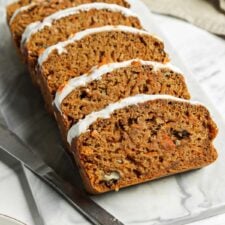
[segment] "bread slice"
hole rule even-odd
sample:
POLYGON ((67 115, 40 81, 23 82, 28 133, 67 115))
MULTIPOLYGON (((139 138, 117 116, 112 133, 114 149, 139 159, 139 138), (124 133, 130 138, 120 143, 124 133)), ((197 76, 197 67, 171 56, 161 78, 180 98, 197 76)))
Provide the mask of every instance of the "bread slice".
POLYGON ((15 11, 18 10, 18 9, 31 4, 40 3, 43 1, 46 1, 44 0, 16 0, 18 1, 14 1, 7 6, 7 22, 9 22, 15 11))
POLYGON ((71 126, 92 112, 101 110, 111 103, 114 103, 124 98, 140 94, 167 94, 186 99, 190 99, 190 97, 182 72, 178 69, 170 64, 164 64, 148 61, 144 61, 137 59, 116 63, 107 64, 100 67, 94 67, 90 73, 72 79, 57 92, 54 102, 56 109, 56 116, 62 135, 64 141, 66 144, 66 139, 67 133, 71 126))
POLYGON ((140 58, 144 60, 158 61, 163 63, 168 61, 168 57, 164 50, 164 45, 162 41, 148 32, 130 27, 124 26, 104 26, 102 27, 89 29, 78 33, 73 37, 64 42, 59 43, 46 49, 38 59, 39 69, 38 76, 40 79, 41 89, 49 110, 51 110, 55 94, 59 87, 63 85, 72 78, 77 77, 89 71, 94 66, 111 62, 119 62, 136 58, 140 58))
POLYGON ((21 0, 23 1, 19 1, 15 6, 14 3, 8 7, 8 12, 9 18, 11 13, 11 12, 17 8, 12 17, 10 18, 9 23, 9 24, 13 39, 17 48, 18 51, 20 47, 20 43, 22 35, 27 26, 32 23, 37 21, 41 21, 46 17, 58 11, 66 8, 73 7, 83 4, 87 3, 98 2, 112 3, 120 5, 129 8, 129 3, 125 0, 48 0, 40 1, 40 2, 37 0, 27 5, 27 1, 21 0), (24 5, 23 6, 18 8, 16 7, 24 5))
POLYGON ((99 3, 93 3, 89 4, 83 4, 79 6, 62 10, 53 14, 46 18, 41 22, 32 23, 28 26, 23 34, 21 44, 21 50, 23 54, 25 61, 27 61, 29 70, 32 76, 32 80, 37 83, 35 71, 35 67, 37 63, 37 58, 46 48, 50 46, 66 40, 77 32, 90 28, 98 27, 106 25, 124 25, 133 27, 141 29, 142 28, 141 24, 139 20, 133 12, 126 8, 115 4, 99 3))
POLYGON ((136 95, 110 105, 100 111, 91 113, 72 127, 68 134, 68 142, 71 143, 71 150, 78 165, 86 187, 89 192, 96 194, 119 189, 132 185, 174 174, 203 167, 213 162, 217 159, 217 153, 213 146, 212 140, 217 136, 217 128, 210 115, 209 111, 203 106, 198 103, 196 103, 166 95, 136 95))

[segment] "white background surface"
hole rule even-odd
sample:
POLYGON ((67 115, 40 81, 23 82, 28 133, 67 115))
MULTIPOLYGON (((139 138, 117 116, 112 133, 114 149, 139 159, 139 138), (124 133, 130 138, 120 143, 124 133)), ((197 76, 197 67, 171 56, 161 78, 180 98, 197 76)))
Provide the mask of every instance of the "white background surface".
MULTIPOLYGON (((177 52, 196 77, 196 78, 211 98, 219 111, 223 114, 225 120, 225 40, 217 37, 182 21, 163 16, 155 16, 156 21, 167 38, 171 42, 176 46, 177 52)), ((28 200, 30 188, 20 181, 24 178, 23 171, 19 168, 20 177, 16 176, 15 172, 10 169, 11 164, 7 166, 0 162, 0 171, 8 171, 4 173, 0 173, 0 213, 6 214, 14 217, 30 225, 37 224, 37 220, 33 219, 35 215, 31 215, 31 210, 29 209, 34 203, 31 196, 28 200)), ((55 224, 54 218, 49 218, 48 214, 45 210, 48 205, 51 209, 63 207, 61 211, 61 215, 56 215, 58 224, 67 225, 67 222, 63 215, 63 212, 67 206, 61 198, 57 194, 53 192, 45 185, 28 172, 29 180, 34 184, 35 182, 36 191, 38 186, 41 192, 35 192, 35 197, 39 200, 37 203, 40 213, 43 217, 44 221, 48 221, 48 224, 55 224)), ((221 215, 204 221, 192 223, 194 225, 225 225, 225 215, 221 215)), ((80 216, 69 207, 65 210, 71 215, 70 221, 74 221, 74 224, 79 224, 75 222, 79 220, 80 216)))

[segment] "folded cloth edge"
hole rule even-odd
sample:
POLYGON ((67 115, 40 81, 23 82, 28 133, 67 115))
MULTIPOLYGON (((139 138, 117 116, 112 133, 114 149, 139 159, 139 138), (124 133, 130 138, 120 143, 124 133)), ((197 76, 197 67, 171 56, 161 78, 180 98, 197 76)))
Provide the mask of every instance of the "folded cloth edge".
POLYGON ((212 33, 219 35, 225 36, 225 0, 220 0, 220 2, 210 1, 206 0, 202 1, 198 0, 180 1, 178 0, 170 0, 169 5, 167 0, 142 0, 150 9, 153 12, 171 16, 179 18, 185 20, 206 30, 212 33), (221 7, 221 11, 218 8, 218 2, 221 7), (224 10, 224 14, 222 11, 224 10))

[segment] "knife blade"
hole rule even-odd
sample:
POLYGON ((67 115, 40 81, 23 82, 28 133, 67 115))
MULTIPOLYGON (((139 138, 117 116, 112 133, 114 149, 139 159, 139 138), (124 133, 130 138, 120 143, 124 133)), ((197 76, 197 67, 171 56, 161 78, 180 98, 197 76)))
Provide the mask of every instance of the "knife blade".
POLYGON ((22 163, 27 168, 48 184, 61 195, 78 211, 91 223, 95 225, 123 225, 123 223, 121 222, 103 208, 96 203, 83 191, 79 189, 73 185, 64 180, 51 168, 36 154, 14 133, 4 126, 0 124, 0 149, 1 149, 22 163))

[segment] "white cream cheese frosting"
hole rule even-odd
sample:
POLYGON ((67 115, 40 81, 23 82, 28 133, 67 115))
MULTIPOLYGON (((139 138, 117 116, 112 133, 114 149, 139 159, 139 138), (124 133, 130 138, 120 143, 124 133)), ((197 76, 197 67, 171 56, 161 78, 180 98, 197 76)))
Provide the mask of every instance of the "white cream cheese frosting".
POLYGON ((77 33, 72 37, 63 42, 60 42, 55 45, 49 47, 42 53, 38 59, 38 65, 41 66, 47 59, 49 55, 52 51, 57 50, 59 55, 65 52, 66 52, 66 46, 82 39, 89 35, 96 34, 94 33, 109 32, 124 32, 136 34, 152 36, 159 40, 160 42, 164 42, 161 39, 146 31, 131 27, 120 25, 116 26, 104 26, 96 28, 87 29, 83 31, 77 33))
POLYGON ((153 67, 154 71, 167 68, 175 72, 182 74, 182 72, 176 67, 169 63, 165 64, 160 63, 152 61, 144 61, 140 59, 133 59, 126 61, 107 64, 106 64, 100 67, 96 66, 92 68, 90 72, 81 76, 71 79, 68 82, 61 90, 57 92, 55 97, 54 104, 59 111, 61 112, 61 104, 66 97, 73 91, 77 88, 82 87, 80 86, 85 86, 89 83, 95 80, 100 80, 104 74, 110 73, 111 72, 117 69, 128 67, 132 65, 132 63, 137 62, 141 64, 142 65, 149 65, 153 67))
POLYGON ((21 45, 25 44, 29 40, 32 35, 41 30, 45 27, 47 26, 51 26, 54 21, 59 20, 62 18, 67 17, 71 15, 79 14, 80 12, 89 11, 93 9, 100 10, 108 10, 114 12, 119 12, 125 16, 128 17, 132 16, 134 17, 138 17, 137 15, 127 8, 115 4, 99 3, 89 3, 87 4, 83 4, 76 7, 66 8, 68 9, 61 10, 45 18, 42 22, 38 21, 31 24, 27 26, 22 36, 21 43, 21 45))
POLYGON ((95 112, 93 112, 85 117, 85 118, 81 120, 77 123, 72 126, 68 132, 67 136, 67 140, 70 145, 71 145, 73 139, 88 131, 89 126, 95 122, 99 118, 105 119, 110 118, 110 115, 117 110, 133 105, 135 105, 150 101, 163 99, 166 100, 170 100, 178 102, 183 102, 197 105, 201 105, 199 102, 191 101, 178 98, 173 96, 167 95, 153 95, 139 94, 134 96, 123 99, 115 103, 111 104, 110 104, 102 110, 95 112))

